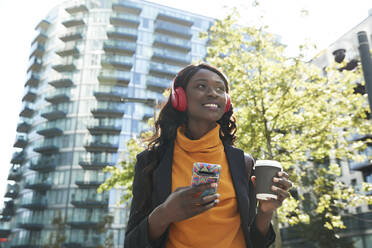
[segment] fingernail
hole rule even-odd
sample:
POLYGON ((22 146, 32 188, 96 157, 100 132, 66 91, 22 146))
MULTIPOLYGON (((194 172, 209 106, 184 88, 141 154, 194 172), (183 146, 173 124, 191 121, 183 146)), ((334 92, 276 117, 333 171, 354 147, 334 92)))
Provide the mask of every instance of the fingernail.
POLYGON ((217 199, 213 201, 215 202, 213 203, 218 204, 219 202, 219 200, 217 199))
POLYGON ((282 172, 278 172, 278 176, 280 177, 284 174, 282 172))
POLYGON ((274 186, 273 186, 270 188, 274 191, 278 188, 274 186))
POLYGON ((217 193, 216 195, 219 199, 220 196, 221 195, 217 193))
POLYGON ((273 180, 273 182, 279 182, 279 179, 274 177, 273 180))
POLYGON ((213 187, 217 187, 217 184, 216 183, 212 183, 211 186, 213 187))

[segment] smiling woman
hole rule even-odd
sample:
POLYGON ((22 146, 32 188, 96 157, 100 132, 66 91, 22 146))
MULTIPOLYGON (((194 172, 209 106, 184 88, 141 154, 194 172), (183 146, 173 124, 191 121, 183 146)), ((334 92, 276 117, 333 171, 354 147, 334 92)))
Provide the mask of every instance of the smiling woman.
POLYGON ((205 64, 187 66, 178 73, 173 82, 171 95, 161 111, 155 125, 155 134, 150 140, 148 148, 137 156, 133 186, 133 197, 125 240, 125 247, 161 247, 172 248, 195 247, 239 248, 248 247, 267 247, 275 240, 275 234, 270 223, 273 213, 289 195, 287 191, 292 186, 285 172, 275 177, 276 187, 272 189, 279 197, 275 200, 262 200, 257 208, 254 186, 255 179, 252 175, 254 162, 253 158, 233 146, 236 130, 236 120, 233 114, 233 108, 230 102, 228 81, 224 74, 212 66, 205 64), (195 186, 191 186, 193 173, 199 173, 194 165, 201 163, 219 168, 219 179, 195 186), (205 190, 212 194, 204 195, 205 190))

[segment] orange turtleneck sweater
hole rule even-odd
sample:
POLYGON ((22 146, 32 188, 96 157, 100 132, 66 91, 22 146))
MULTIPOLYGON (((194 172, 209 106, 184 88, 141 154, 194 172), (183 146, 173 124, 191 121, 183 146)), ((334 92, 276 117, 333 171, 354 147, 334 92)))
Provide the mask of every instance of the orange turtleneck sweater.
POLYGON ((191 185, 193 162, 203 162, 217 164, 221 165, 220 180, 217 191, 220 195, 219 202, 215 207, 201 214, 183 221, 172 223, 170 227, 169 238, 166 245, 167 248, 205 248, 209 247, 218 248, 241 248, 245 247, 245 242, 243 232, 241 226, 236 197, 223 144, 219 135, 220 127, 218 124, 216 127, 201 138, 197 140, 190 140, 185 136, 181 127, 178 129, 175 143, 172 170, 172 193, 177 188, 191 185))

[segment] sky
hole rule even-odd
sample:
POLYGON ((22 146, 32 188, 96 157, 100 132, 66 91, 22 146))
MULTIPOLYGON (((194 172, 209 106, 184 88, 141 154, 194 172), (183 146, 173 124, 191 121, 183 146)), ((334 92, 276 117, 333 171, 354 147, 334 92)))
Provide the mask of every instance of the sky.
MULTIPOLYGON (((319 51, 326 48, 341 36, 367 18, 369 9, 372 9, 372 4, 370 0, 268 0, 260 0, 259 7, 253 8, 251 0, 150 0, 156 3, 215 18, 221 18, 230 13, 233 7, 237 7, 240 13, 242 25, 258 25, 263 24, 268 25, 268 30, 280 36, 281 42, 287 45, 288 53, 295 55, 298 51, 298 46, 306 42, 316 44, 317 49, 313 50, 314 55, 319 51)), ((0 112, 4 114, 0 118, 0 204, 2 206, 2 198, 5 193, 7 183, 6 179, 11 165, 10 162, 12 155, 16 150, 13 146, 16 135, 16 127, 19 120, 19 115, 22 105, 23 89, 26 79, 26 73, 31 42, 36 36, 35 26, 43 19, 52 8, 64 0, 22 0, 16 1, 0 0, 0 28, 2 32, 0 40, 1 57, 0 64, 0 73, 3 86, 0 90, 0 112)))

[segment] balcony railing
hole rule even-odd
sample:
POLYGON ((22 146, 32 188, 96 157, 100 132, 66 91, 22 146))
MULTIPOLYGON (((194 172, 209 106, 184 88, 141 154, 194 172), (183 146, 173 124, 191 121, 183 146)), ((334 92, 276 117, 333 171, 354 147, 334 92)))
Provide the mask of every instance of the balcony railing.
POLYGON ((95 118, 108 117, 116 118, 120 118, 124 115, 124 111, 114 106, 100 106, 92 109, 91 112, 95 118))
POLYGON ((103 48, 105 52, 112 53, 128 55, 132 55, 135 53, 136 49, 136 43, 132 42, 127 42, 111 40, 107 40, 109 41, 105 41, 104 44, 103 48))
POLYGON ((48 123, 44 124, 43 124, 37 128, 37 133, 45 137, 52 137, 59 136, 63 134, 63 130, 62 129, 55 126, 56 125, 51 125, 48 123))
POLYGON ((191 39, 192 35, 190 28, 186 28, 186 27, 180 25, 176 25, 158 20, 155 25, 155 32, 163 33, 165 34, 172 35, 186 39, 191 39))
POLYGON ((60 37, 59 36, 60 40, 61 40, 65 42, 81 40, 83 37, 85 33, 85 29, 83 28, 78 28, 74 30, 72 30, 66 33, 60 37))
POLYGON ((30 131, 31 127, 32 127, 31 122, 28 118, 21 118, 19 123, 18 123, 16 131, 22 133, 28 133, 30 131))
POLYGON ((21 201, 19 205, 20 207, 25 208, 32 210, 43 210, 47 208, 47 201, 46 197, 35 197, 33 198, 21 199, 21 201))
POLYGON ((7 179, 13 181, 20 181, 22 177, 22 172, 20 167, 19 166, 15 166, 13 165, 9 172, 8 177, 7 179))
POLYGON ((41 116, 49 121, 58 119, 65 118, 67 114, 67 110, 63 109, 58 109, 58 108, 54 106, 49 106, 51 107, 48 107, 42 111, 41 112, 41 116))
POLYGON ((115 163, 107 161, 108 160, 100 159, 92 159, 86 158, 88 159, 84 159, 80 161, 79 160, 79 164, 83 169, 88 170, 100 170, 106 167, 107 166, 114 166, 115 164, 115 163))
POLYGON ((24 117, 28 117, 28 118, 32 117, 35 111, 34 110, 34 105, 31 103, 24 103, 21 111, 19 115, 20 116, 24 117))
POLYGON ((57 146, 53 144, 45 143, 43 143, 39 145, 34 148, 33 150, 38 153, 44 154, 48 154, 57 153, 59 150, 58 146, 57 146))
POLYGON ((137 39, 138 33, 137 29, 121 27, 112 27, 107 30, 107 37, 110 39, 122 39, 132 41, 136 41, 137 39))
POLYGON ((162 76, 166 76, 170 78, 172 78, 182 69, 179 67, 156 63, 151 63, 150 66, 150 71, 149 69, 150 74, 153 74, 162 76))
POLYGON ((38 43, 42 44, 46 42, 48 38, 49 37, 45 34, 47 33, 45 33, 41 31, 41 33, 40 31, 32 42, 32 45, 36 44, 34 43, 38 43))
POLYGON ((110 18, 110 24, 120 26, 126 26, 133 27, 137 28, 139 26, 140 22, 140 20, 138 16, 136 15, 131 15, 118 13, 114 13, 110 18))
POLYGON ((68 59, 63 61, 59 64, 52 66, 53 69, 59 72, 71 72, 76 70, 76 66, 74 61, 72 59, 68 59))
POLYGON ((83 189, 88 188, 96 188, 100 186, 100 185, 104 183, 105 180, 104 179, 102 180, 76 180, 75 183, 78 187, 83 189))
POLYGON ((73 205, 76 207, 83 208, 107 208, 108 206, 108 196, 106 195, 98 195, 98 194, 92 197, 89 197, 85 199, 82 199, 77 197, 73 194, 72 196, 71 203, 73 205))
POLYGON ((35 72, 39 72, 41 70, 42 66, 42 60, 40 58, 34 57, 31 60, 30 58, 29 64, 29 68, 28 66, 27 72, 33 71, 35 72))
POLYGON ((66 20, 61 23, 67 28, 75 27, 79 27, 85 25, 85 21, 83 17, 83 15, 78 15, 80 16, 73 16, 73 17, 66 20))
POLYGON ((114 70, 106 71, 107 70, 103 71, 99 74, 98 79, 99 82, 104 84, 119 85, 127 86, 128 85, 130 81, 131 73, 126 71, 112 71, 114 70))
POLYGON ((27 76, 27 80, 25 85, 28 86, 36 87, 38 86, 40 81, 40 77, 36 74, 32 72, 29 72, 27 76))
POLYGON ((112 4, 112 9, 115 11, 120 12, 124 12, 129 13, 127 12, 138 15, 141 13, 142 9, 138 6, 133 3, 118 1, 120 0, 114 0, 112 4))
POLYGON ((62 57, 71 56, 78 57, 76 56, 80 55, 80 51, 77 45, 73 44, 74 45, 68 45, 63 48, 56 51, 57 54, 62 57))
POLYGON ((70 99, 71 90, 69 89, 63 88, 61 89, 56 89, 55 91, 48 94, 47 95, 45 98, 45 100, 53 104, 56 104, 69 101, 70 99))
POLYGON ((179 51, 189 52, 191 49, 191 42, 185 40, 172 37, 163 35, 156 35, 154 39, 153 45, 156 46, 164 47, 168 47, 174 49, 181 50, 179 51))
POLYGON ((38 43, 34 43, 31 48, 31 53, 29 57, 30 58, 34 56, 35 57, 40 58, 44 55, 45 51, 45 49, 44 45, 38 43))
POLYGON ((165 89, 171 87, 171 82, 169 79, 165 78, 161 78, 150 76, 148 76, 147 79, 146 84, 148 89, 151 90, 159 92, 163 92, 165 89))
POLYGON ((14 144, 13 147, 24 148, 28 144, 28 140, 27 135, 19 134, 17 136, 16 134, 16 139, 14 144))
POLYGON ((15 152, 12 157, 11 162, 13 164, 22 164, 24 162, 25 158, 26 157, 24 152, 15 152))
POLYGON ((67 77, 63 78, 60 78, 49 82, 49 84, 55 87, 56 88, 61 88, 70 87, 74 85, 72 79, 67 77))
POLYGON ((188 54, 171 52, 167 50, 161 49, 155 49, 153 52, 152 59, 155 60, 168 63, 174 64, 178 65, 183 66, 187 65, 191 63, 191 56, 188 54))
POLYGON ((48 158, 41 157, 36 161, 31 162, 30 167, 30 169, 35 171, 42 172, 49 172, 55 170, 55 169, 57 165, 56 159, 52 157, 48 158))
POLYGON ((16 199, 19 193, 19 185, 17 184, 13 184, 15 185, 8 184, 7 187, 5 195, 5 197, 11 198, 16 199))
POLYGON ((26 86, 25 89, 26 92, 22 99, 22 101, 34 102, 35 101, 37 96, 37 92, 31 87, 30 86, 26 86))
POLYGON ((102 152, 113 153, 117 152, 119 146, 117 143, 109 142, 96 141, 92 141, 85 144, 84 146, 87 152, 102 152))
POLYGON ((156 18, 157 20, 161 20, 169 22, 174 23, 185 26, 189 27, 193 25, 194 22, 190 19, 192 18, 187 18, 186 16, 180 17, 182 16, 171 15, 169 14, 159 13, 156 18))
POLYGON ((101 64, 103 68, 115 69, 122 70, 129 70, 132 68, 133 64, 133 59, 132 57, 120 56, 103 56, 101 60, 101 64))
POLYGON ((51 178, 47 178, 35 177, 33 178, 27 178, 25 184, 25 188, 34 190, 42 192, 44 192, 52 187, 52 182, 51 178))
POLYGON ((97 123, 96 125, 92 125, 88 126, 88 131, 89 129, 90 134, 94 135, 109 134, 116 135, 120 134, 121 130, 121 125, 115 125, 103 124, 97 123))
POLYGON ((65 8, 66 12, 68 12, 70 14, 75 14, 81 12, 83 13, 86 12, 90 11, 88 9, 87 2, 83 1, 78 1, 80 2, 76 3, 73 5, 69 7, 65 8))

